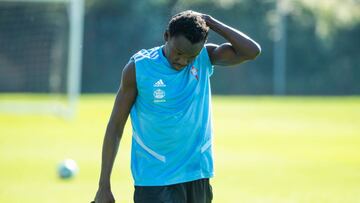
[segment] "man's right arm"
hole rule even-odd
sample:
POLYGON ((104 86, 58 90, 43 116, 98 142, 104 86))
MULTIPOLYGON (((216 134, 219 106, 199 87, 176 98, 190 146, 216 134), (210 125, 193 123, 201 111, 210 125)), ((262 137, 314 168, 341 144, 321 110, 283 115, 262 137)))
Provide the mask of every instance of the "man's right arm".
POLYGON ((103 142, 102 153, 102 158, 101 171, 99 183, 99 187, 95 199, 95 203, 111 202, 115 201, 111 191, 110 178, 114 162, 118 149, 119 145, 123 132, 123 130, 130 112, 132 106, 136 99, 137 94, 135 70, 135 66, 134 62, 129 62, 124 68, 122 73, 122 77, 120 87, 118 91, 110 118, 107 126, 106 131, 103 142))

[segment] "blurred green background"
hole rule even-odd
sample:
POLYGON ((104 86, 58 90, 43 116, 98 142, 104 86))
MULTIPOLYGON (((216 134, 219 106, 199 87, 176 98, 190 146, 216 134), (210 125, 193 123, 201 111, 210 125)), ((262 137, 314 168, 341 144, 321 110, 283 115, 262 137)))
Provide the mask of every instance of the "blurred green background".
MULTIPOLYGON (((89 202, 95 196, 100 170, 102 140, 113 103, 115 94, 120 82, 122 68, 133 54, 140 49, 162 45, 164 29, 172 15, 180 11, 190 9, 209 14, 249 35, 262 46, 262 53, 256 60, 231 68, 215 67, 212 83, 215 139, 214 144, 215 167, 216 175, 212 181, 215 203, 360 203, 360 48, 360 2, 356 0, 283 0, 153 0, 149 1, 97 0, 86 0, 85 5, 82 53, 81 93, 76 116, 68 120, 52 115, 26 114, 22 115, 0 112, 0 202, 45 202, 89 202), (80 167, 79 175, 71 180, 65 181, 58 178, 56 171, 58 164, 65 158, 75 159, 80 167), (276 86, 280 82, 283 91, 277 92, 276 86), (278 64, 283 64, 283 71, 277 72, 278 64)), ((47 3, 15 1, 0 1, 0 108, 2 100, 35 103, 54 93, 66 93, 67 65, 69 14, 67 6, 58 2, 47 3), (56 78, 52 78, 50 67, 59 67, 56 78)), ((132 202, 133 186, 130 170, 130 153, 131 129, 128 121, 113 172, 112 186, 117 202, 132 202)), ((208 42, 221 43, 226 41, 212 32, 208 42)))
MULTIPOLYGON (((358 0, 344 0, 340 2, 335 0, 285 0, 280 1, 270 0, 168 0, 134 1, 112 0, 103 1, 97 0, 86 0, 85 4, 82 79, 82 91, 87 93, 112 92, 117 90, 122 69, 132 55, 141 49, 154 47, 163 44, 163 33, 171 16, 180 11, 190 9, 209 14, 233 27, 237 28, 247 34, 260 44, 262 48, 262 55, 254 62, 242 64, 240 68, 228 69, 220 67, 216 69, 212 82, 212 89, 214 94, 274 94, 273 86, 275 82, 274 61, 275 50, 274 43, 279 37, 278 29, 279 19, 277 7, 277 2, 283 2, 281 8, 285 16, 284 24, 286 37, 285 52, 286 68, 285 73, 285 93, 293 95, 351 95, 360 93, 360 50, 360 4, 358 0)), ((2 2, 0 8, 0 59, 7 56, 8 60, 2 60, 4 68, 11 61, 17 61, 11 64, 13 74, 20 77, 25 65, 30 67, 33 63, 32 70, 40 67, 33 62, 40 59, 36 56, 49 54, 52 58, 59 57, 64 59, 57 62, 59 66, 66 64, 66 36, 62 34, 67 32, 67 12, 63 4, 39 4, 31 7, 16 3, 2 2), (41 40, 43 49, 38 49, 39 43, 25 43, 30 37, 33 41, 41 40), (16 25, 27 29, 21 29, 22 37, 14 37, 18 30, 16 25), (65 50, 51 53, 52 46, 56 46, 60 49, 65 50), (11 54, 5 54, 10 50, 18 50, 11 54)), ((17 90, 28 91, 47 91, 50 87, 43 84, 36 87, 27 84, 39 83, 40 78, 28 77, 27 82, 17 83, 17 90)), ((14 80, 0 76, 0 91, 8 91, 14 80)), ((224 39, 212 32, 209 37, 209 42, 224 43, 224 39)), ((27 75, 35 75, 30 70, 27 75)))

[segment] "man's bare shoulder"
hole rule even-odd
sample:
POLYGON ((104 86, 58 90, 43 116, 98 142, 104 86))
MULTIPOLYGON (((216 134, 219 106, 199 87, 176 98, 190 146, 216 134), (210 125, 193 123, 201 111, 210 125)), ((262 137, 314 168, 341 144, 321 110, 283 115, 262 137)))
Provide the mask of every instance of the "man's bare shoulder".
POLYGON ((123 86, 132 87, 136 86, 136 74, 135 63, 132 59, 130 62, 126 64, 122 72, 122 84, 123 86))

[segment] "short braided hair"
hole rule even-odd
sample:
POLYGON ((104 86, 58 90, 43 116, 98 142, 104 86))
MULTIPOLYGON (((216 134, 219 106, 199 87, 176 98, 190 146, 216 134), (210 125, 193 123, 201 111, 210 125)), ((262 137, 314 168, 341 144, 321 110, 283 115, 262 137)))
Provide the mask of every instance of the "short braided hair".
POLYGON ((177 14, 173 16, 169 22, 168 26, 168 30, 171 38, 172 37, 182 35, 185 37, 193 44, 206 40, 208 35, 209 28, 206 24, 205 20, 200 16, 196 13, 190 10, 188 10, 177 14))

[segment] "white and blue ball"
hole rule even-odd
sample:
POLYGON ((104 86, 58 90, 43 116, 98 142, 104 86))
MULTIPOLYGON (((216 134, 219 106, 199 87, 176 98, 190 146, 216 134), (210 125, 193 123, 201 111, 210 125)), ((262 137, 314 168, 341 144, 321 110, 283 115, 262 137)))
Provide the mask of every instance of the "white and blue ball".
POLYGON ((58 166, 58 174, 60 178, 65 179, 69 179, 73 177, 78 173, 79 169, 76 162, 74 160, 70 159, 64 159, 58 166))

